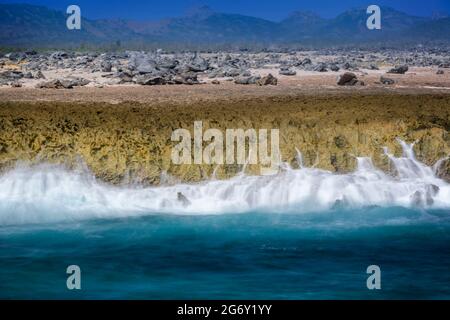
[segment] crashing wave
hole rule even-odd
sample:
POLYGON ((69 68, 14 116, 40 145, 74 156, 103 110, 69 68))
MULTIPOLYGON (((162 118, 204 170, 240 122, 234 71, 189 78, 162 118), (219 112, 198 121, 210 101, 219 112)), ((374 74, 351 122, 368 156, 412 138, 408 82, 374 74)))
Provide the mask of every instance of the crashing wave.
POLYGON ((403 156, 397 158, 385 151, 397 173, 394 177, 374 167, 370 158, 357 158, 357 168, 354 172, 346 174, 337 174, 320 169, 303 167, 300 152, 298 152, 299 168, 294 170, 287 165, 282 166, 283 170, 273 176, 250 176, 242 174, 228 180, 212 180, 197 184, 180 184, 172 186, 149 187, 115 186, 108 185, 97 180, 86 170, 68 170, 61 166, 49 165, 41 165, 34 167, 18 167, 0 176, 0 225, 66 221, 97 218, 111 218, 155 214, 208 214, 237 213, 254 211, 287 212, 305 212, 322 211, 344 206, 351 208, 370 206, 385 206, 420 207, 445 209, 450 208, 450 184, 436 177, 433 169, 416 160, 412 146, 400 141, 403 149, 403 156))

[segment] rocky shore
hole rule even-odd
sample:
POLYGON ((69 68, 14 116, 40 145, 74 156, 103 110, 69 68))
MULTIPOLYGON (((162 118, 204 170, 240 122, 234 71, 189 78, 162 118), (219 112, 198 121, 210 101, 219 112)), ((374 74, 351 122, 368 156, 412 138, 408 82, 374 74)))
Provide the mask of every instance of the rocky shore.
POLYGON ((70 52, 60 51, 39 53, 35 51, 17 52, 0 54, 0 86, 20 87, 25 86, 29 87, 57 89, 69 89, 80 86, 93 86, 98 87, 124 85, 195 85, 209 83, 218 85, 227 81, 240 85, 278 85, 278 79, 297 79, 313 75, 333 75, 338 78, 333 84, 351 86, 368 84, 361 77, 372 74, 377 75, 377 84, 392 85, 396 83, 396 79, 391 79, 390 75, 403 75, 418 68, 430 68, 437 79, 445 77, 446 71, 450 66, 449 49, 445 47, 429 48, 416 47, 403 50, 383 49, 361 50, 329 49, 302 51, 295 50, 252 52, 248 51, 236 52, 167 52, 160 49, 148 52, 127 51, 102 53, 96 52, 70 52), (341 79, 344 74, 352 79, 346 82, 341 79))

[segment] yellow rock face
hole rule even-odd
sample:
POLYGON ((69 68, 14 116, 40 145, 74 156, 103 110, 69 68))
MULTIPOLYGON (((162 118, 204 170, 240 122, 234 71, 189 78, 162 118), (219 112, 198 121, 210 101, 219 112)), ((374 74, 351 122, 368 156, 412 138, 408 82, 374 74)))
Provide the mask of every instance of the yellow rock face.
MULTIPOLYGON (((198 181, 211 177, 215 169, 218 178, 229 178, 242 170, 241 165, 174 165, 171 160, 171 150, 177 144, 171 141, 172 130, 183 128, 190 130, 192 135, 194 121, 203 121, 203 129, 216 128, 225 133, 225 129, 279 129, 282 159, 297 168, 296 147, 303 153, 304 164, 337 172, 348 172, 355 168, 357 155, 371 157, 375 165, 389 172, 389 161, 383 153, 383 147, 388 147, 391 153, 400 156, 401 150, 396 138, 411 142, 417 141, 414 148, 418 159, 430 165, 450 154, 450 95, 359 95, 355 96, 292 97, 249 99, 238 101, 206 101, 199 104, 166 103, 155 106, 131 102, 118 104, 98 103, 24 102, 0 102, 0 167, 5 170, 19 162, 36 163, 40 162, 63 163, 69 166, 85 163, 96 176, 108 182, 117 183, 141 182, 147 184, 159 184, 165 173, 181 181, 198 181)), ((444 161, 439 171, 443 177, 450 177, 450 161, 444 161)), ((247 167, 247 173, 257 174, 260 168, 256 164, 247 167)))

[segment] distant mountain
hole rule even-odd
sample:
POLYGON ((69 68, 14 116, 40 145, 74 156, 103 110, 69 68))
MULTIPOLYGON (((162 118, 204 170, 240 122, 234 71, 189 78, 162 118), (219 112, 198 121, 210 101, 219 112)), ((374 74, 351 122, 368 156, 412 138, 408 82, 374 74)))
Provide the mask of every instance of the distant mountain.
POLYGON ((206 47, 216 47, 222 45, 237 45, 251 47, 255 45, 336 45, 374 43, 392 43, 396 44, 431 41, 450 41, 450 18, 441 15, 428 18, 410 16, 390 8, 382 8, 382 30, 368 30, 366 26, 367 14, 365 8, 349 10, 332 19, 325 19, 312 12, 294 12, 281 22, 275 22, 249 16, 234 14, 218 13, 205 6, 196 9, 181 17, 166 19, 159 21, 141 22, 122 20, 96 20, 82 19, 82 30, 67 30, 66 25, 67 14, 44 7, 24 4, 0 4, 0 46, 27 47, 76 47, 84 44, 99 45, 117 44, 143 46, 161 46, 168 45, 181 47, 191 45, 206 47))
POLYGON ((450 38, 450 17, 445 17, 447 18, 434 19, 430 21, 425 21, 419 24, 413 26, 407 31, 407 35, 412 38, 423 39, 431 39, 444 41, 448 42, 450 38))
POLYGON ((170 41, 184 41, 202 43, 219 42, 217 43, 228 42, 255 41, 275 40, 276 32, 279 24, 265 20, 244 15, 232 14, 213 13, 207 16, 191 16, 171 19, 166 21, 158 28, 150 33, 170 41))
POLYGON ((287 18, 281 22, 279 26, 281 30, 280 37, 287 40, 294 39, 299 40, 303 39, 307 39, 313 36, 325 28, 328 22, 327 20, 312 12, 306 12, 298 11, 293 13, 287 18))
MULTIPOLYGON (((411 37, 405 35, 405 31, 415 26, 431 20, 427 18, 411 16, 385 6, 382 10, 381 30, 369 30, 366 25, 367 17, 366 8, 354 9, 345 12, 341 14, 334 19, 330 20, 322 30, 320 30, 320 34, 314 35, 318 37, 322 34, 324 40, 335 42, 341 41, 348 42, 356 42, 391 41, 395 40, 402 41, 409 41, 411 37)), ((417 39, 416 40, 421 41, 424 39, 417 39)))
POLYGON ((7 46, 52 46, 56 47, 63 46, 77 46, 83 43, 108 43, 112 41, 116 41, 134 39, 142 39, 144 38, 126 26, 125 22, 105 20, 98 20, 94 21, 86 19, 82 19, 82 30, 68 30, 66 26, 67 15, 62 12, 49 9, 45 7, 22 4, 2 4, 0 7, 0 45, 7 46))

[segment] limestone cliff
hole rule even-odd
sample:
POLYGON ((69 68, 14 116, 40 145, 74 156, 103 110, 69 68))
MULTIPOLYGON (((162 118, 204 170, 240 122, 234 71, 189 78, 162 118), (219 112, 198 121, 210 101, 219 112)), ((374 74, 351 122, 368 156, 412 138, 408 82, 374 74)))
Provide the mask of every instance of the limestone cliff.
MULTIPOLYGON (((389 162, 382 149, 387 146, 392 154, 401 155, 401 149, 395 138, 400 138, 408 142, 417 141, 414 148, 418 159, 430 165, 450 155, 450 95, 373 95, 339 96, 316 97, 308 96, 250 99, 229 102, 225 101, 206 101, 198 104, 182 103, 168 103, 153 105, 132 102, 116 104, 100 103, 26 102, 0 102, 0 167, 5 170, 19 162, 34 163, 41 162, 64 163, 69 166, 84 162, 96 176, 105 181, 113 183, 141 182, 147 184, 159 184, 165 173, 182 181, 197 181, 211 177, 217 165, 174 165, 171 161, 171 151, 175 143, 170 140, 173 130, 183 128, 193 131, 194 121, 203 121, 204 129, 215 128, 223 131, 236 128, 279 129, 282 159, 297 167, 296 147, 303 153, 304 164, 338 172, 352 171, 356 164, 356 156, 371 156, 375 165, 386 171, 390 171, 389 162)), ((238 165, 223 165, 216 169, 217 178, 231 177, 243 169, 238 165)), ((439 168, 440 175, 448 179, 450 175, 450 161, 446 160, 439 168)), ((259 167, 254 165, 247 168, 248 173, 259 173, 259 167)))

